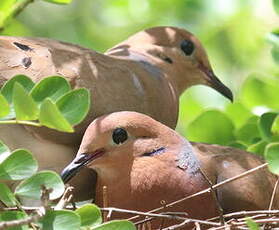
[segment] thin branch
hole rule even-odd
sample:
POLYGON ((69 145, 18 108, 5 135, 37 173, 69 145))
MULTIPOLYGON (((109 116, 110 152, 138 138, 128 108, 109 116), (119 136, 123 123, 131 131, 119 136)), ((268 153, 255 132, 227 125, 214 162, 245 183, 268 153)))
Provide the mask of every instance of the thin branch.
POLYGON ((63 195, 57 204, 54 209, 57 210, 61 210, 65 208, 72 200, 73 198, 73 193, 72 195, 73 189, 73 187, 71 186, 67 186, 63 194, 63 195))
MULTIPOLYGON (((268 164, 267 162, 256 167, 238 175, 230 178, 212 186, 213 189, 215 189, 224 185, 232 182, 238 179, 239 179, 266 167, 268 164)), ((187 200, 200 195, 210 192, 210 190, 212 189, 208 188, 201 191, 183 198, 179 200, 177 200, 164 206, 154 209, 148 212, 149 213, 153 213, 161 210, 165 208, 170 207, 187 200)), ((129 220, 133 220, 138 218, 141 217, 137 215, 128 219, 129 220)))
MULTIPOLYGON (((108 207, 108 190, 107 186, 103 186, 103 192, 102 190, 103 198, 103 207, 106 208, 108 207)), ((106 222, 110 219, 112 212, 112 211, 107 212, 109 213, 105 212, 104 213, 104 222, 106 222)))
POLYGON ((115 212, 126 213, 138 215, 145 216, 154 217, 163 218, 174 219, 181 220, 185 220, 189 218, 187 218, 174 215, 159 214, 144 212, 137 211, 131 210, 122 209, 111 207, 108 208, 101 208, 102 211, 109 212, 115 212))
POLYGON ((214 226, 220 226, 220 223, 213 222, 200 220, 194 219, 188 219, 183 222, 179 224, 168 227, 163 229, 163 230, 167 230, 182 229, 180 228, 191 223, 196 223, 205 225, 214 226))
POLYGON ((223 226, 225 222, 224 219, 223 214, 223 210, 219 201, 217 197, 216 190, 212 187, 214 186, 210 180, 207 176, 205 172, 200 168, 199 170, 209 185, 209 187, 211 191, 212 196, 217 206, 220 219, 220 222, 223 226))
POLYGON ((274 202, 275 195, 277 191, 279 181, 279 177, 278 176, 276 183, 275 183, 273 191, 270 202, 269 207, 268 209, 271 210, 274 202))
POLYGON ((35 0, 20 0, 22 1, 18 1, 14 4, 12 6, 9 11, 9 15, 5 18, 2 21, 0 25, 0 32, 4 29, 5 23, 7 19, 11 17, 15 17, 28 5, 34 1, 35 0))
POLYGON ((27 125, 39 127, 43 127, 42 126, 40 123, 36 122, 29 121, 17 120, 2 120, 1 119, 0 124, 18 124, 27 125))
MULTIPOLYGON (((42 192, 41 199, 41 201, 43 206, 38 208, 37 207, 36 214, 23 219, 17 220, 6 221, 0 222, 0 230, 2 230, 6 229, 10 227, 14 227, 19 226, 30 224, 33 222, 36 222, 45 215, 47 209, 50 208, 49 203, 49 194, 51 193, 52 189, 47 189, 43 184, 41 187, 42 192)), ((17 207, 18 209, 22 209, 22 207, 17 207)))
MULTIPOLYGON (((254 211, 243 211, 235 212, 223 215, 225 219, 230 218, 228 219, 240 217, 244 216, 242 217, 253 215, 263 214, 270 215, 279 215, 279 210, 258 210, 254 211)), ((210 221, 218 220, 219 218, 220 217, 216 217, 208 219, 210 221)))
POLYGON ((0 223, 0 230, 2 230, 6 229, 10 227, 14 227, 24 225, 30 224, 30 223, 38 221, 39 219, 43 217, 43 214, 38 212, 36 212, 38 213, 34 215, 26 218, 25 219, 17 220, 8 221, 4 221, 0 223))

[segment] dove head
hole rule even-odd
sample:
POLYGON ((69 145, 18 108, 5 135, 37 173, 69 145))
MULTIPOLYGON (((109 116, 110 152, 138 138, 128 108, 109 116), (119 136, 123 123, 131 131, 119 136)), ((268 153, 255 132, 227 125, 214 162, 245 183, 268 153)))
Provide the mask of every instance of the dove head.
POLYGON ((231 90, 222 83, 215 75, 209 62, 206 52, 201 43, 194 35, 187 31, 187 30, 175 27, 154 27, 137 33, 115 47, 108 51, 108 54, 121 50, 126 49, 130 52, 136 52, 150 58, 152 64, 159 67, 173 83, 177 87, 178 94, 182 94, 184 90, 194 85, 201 84, 211 87, 232 101, 233 97, 231 90))
POLYGON ((138 157, 155 155, 161 152, 166 148, 170 149, 175 145, 179 144, 180 138, 173 130, 158 122, 146 115, 135 112, 128 112, 118 112, 103 116, 96 119, 90 124, 85 133, 79 150, 76 157, 63 171, 61 175, 65 182, 69 181, 82 167, 86 166, 92 168, 97 171, 103 171, 112 169, 122 167, 123 163, 127 164, 132 163, 134 159, 138 157))

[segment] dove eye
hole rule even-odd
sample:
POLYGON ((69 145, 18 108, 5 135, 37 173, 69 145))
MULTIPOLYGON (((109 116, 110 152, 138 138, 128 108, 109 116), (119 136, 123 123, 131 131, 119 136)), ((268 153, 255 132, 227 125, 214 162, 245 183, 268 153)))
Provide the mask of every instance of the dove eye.
POLYGON ((182 42, 180 46, 182 50, 185 54, 185 55, 190 56, 194 51, 195 47, 193 42, 189 40, 186 40, 182 41, 182 42))
POLYGON ((124 142, 128 139, 128 135, 126 130, 122 128, 117 128, 113 131, 112 136, 113 142, 116 144, 120 144, 124 142))

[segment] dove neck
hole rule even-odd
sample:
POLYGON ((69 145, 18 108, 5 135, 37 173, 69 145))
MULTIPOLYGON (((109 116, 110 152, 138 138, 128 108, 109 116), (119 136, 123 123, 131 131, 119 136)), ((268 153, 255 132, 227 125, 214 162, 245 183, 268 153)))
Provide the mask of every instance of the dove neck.
POLYGON ((107 51, 106 54, 112 57, 133 61, 143 64, 142 66, 143 66, 148 69, 148 72, 151 72, 158 76, 158 73, 164 77, 167 81, 171 82, 172 87, 175 87, 174 91, 176 92, 176 96, 177 96, 181 95, 184 91, 185 89, 184 85, 186 84, 183 82, 181 84, 181 78, 176 78, 176 73, 175 75, 172 71, 174 67, 164 61, 151 50, 150 47, 133 47, 133 49, 129 48, 129 49, 125 46, 117 46, 107 51), (143 51, 146 50, 145 52, 143 51))

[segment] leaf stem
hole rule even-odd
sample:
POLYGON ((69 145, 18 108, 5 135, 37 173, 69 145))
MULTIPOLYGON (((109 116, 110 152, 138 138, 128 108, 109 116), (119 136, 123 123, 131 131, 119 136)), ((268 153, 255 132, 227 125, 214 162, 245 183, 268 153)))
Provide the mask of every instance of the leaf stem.
POLYGON ((0 120, 0 124, 16 124, 29 125, 39 127, 43 126, 40 124, 41 123, 31 121, 15 120, 2 120, 1 122, 0 120))
POLYGON ((1 18, 0 27, 0 33, 4 28, 6 23, 9 18, 17 16, 26 6, 34 1, 35 0, 22 0, 18 2, 13 5, 9 11, 9 14, 5 17, 2 19, 1 18))

